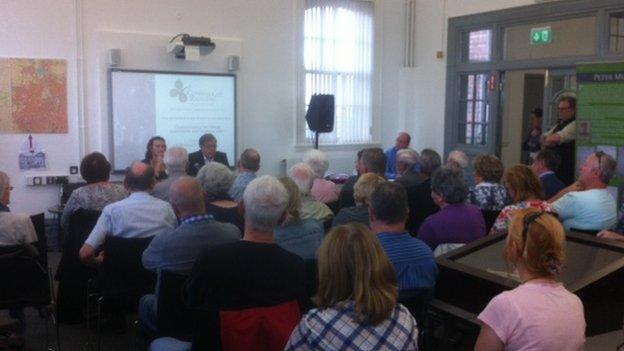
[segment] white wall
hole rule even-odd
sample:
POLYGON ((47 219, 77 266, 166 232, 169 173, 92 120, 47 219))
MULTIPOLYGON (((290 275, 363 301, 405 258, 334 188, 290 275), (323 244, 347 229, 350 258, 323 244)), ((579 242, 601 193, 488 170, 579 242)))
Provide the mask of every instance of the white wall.
MULTIPOLYGON (((0 56, 47 57, 68 59, 69 131, 68 135, 35 135, 48 151, 50 171, 67 172, 68 166, 78 164, 81 154, 98 150, 108 154, 108 115, 106 109, 106 86, 103 82, 106 43, 101 40, 103 35, 110 40, 112 31, 125 38, 171 36, 181 32, 207 36, 240 43, 241 63, 238 82, 239 151, 249 146, 257 148, 262 156, 262 172, 276 174, 280 171, 280 160, 300 156, 301 150, 295 150, 297 23, 297 0, 135 0, 131 1, 111 0, 92 1, 78 0, 8 0, 0 2, 0 33, 4 39, 0 51, 0 56), (78 111, 84 97, 84 114, 78 111)), ((449 17, 532 3, 530 0, 417 0, 417 68, 402 69, 403 41, 403 0, 377 0, 380 58, 377 63, 381 65, 379 77, 380 96, 378 100, 379 129, 376 133, 384 147, 392 145, 398 131, 407 130, 414 136, 413 145, 416 149, 431 147, 442 152, 446 61, 434 58, 437 51, 446 49, 446 21, 449 17)), ((57 193, 54 187, 25 187, 24 174, 17 169, 17 150, 25 135, 0 135, 0 169, 8 171, 15 185, 13 210, 31 213, 39 212, 56 203, 57 193)), ((145 62, 146 66, 170 65, 164 55, 145 62)), ((346 151, 331 151, 332 155, 344 158, 355 154, 354 149, 346 151)), ((218 68, 219 62, 213 62, 211 67, 218 68)), ((143 150, 136 150, 139 157, 143 150)))

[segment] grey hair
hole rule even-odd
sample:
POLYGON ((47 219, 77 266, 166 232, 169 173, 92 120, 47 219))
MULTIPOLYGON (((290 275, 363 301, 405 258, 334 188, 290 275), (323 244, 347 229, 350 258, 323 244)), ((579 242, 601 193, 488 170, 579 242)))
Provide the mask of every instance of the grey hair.
POLYGON ((212 196, 225 193, 231 188, 235 178, 234 174, 223 164, 216 162, 210 162, 202 167, 199 171, 196 177, 200 182, 204 191, 207 196, 213 195, 212 196))
POLYGON ((598 169, 600 173, 600 179, 604 184, 608 184, 614 176, 616 171, 617 163, 611 155, 604 153, 599 159, 597 156, 598 165, 598 169))
POLYGON ((470 162, 470 160, 466 153, 460 150, 454 150, 449 153, 447 160, 455 163, 462 169, 463 169, 467 168, 470 162))
POLYGON ((1 199, 4 195, 4 192, 7 191, 7 187, 9 186, 10 182, 10 180, 7 174, 1 171, 0 172, 0 197, 1 199))
POLYGON ((423 149, 420 156, 421 172, 426 175, 431 176, 441 165, 441 158, 439 154, 435 151, 431 149, 423 149))
POLYGON ((269 175, 265 175, 255 179, 249 183, 244 192, 243 196, 243 200, 245 208, 245 225, 253 229, 265 232, 272 232, 274 228, 278 223, 285 211, 289 200, 288 192, 281 182, 274 177, 269 175))
POLYGON ((314 172, 311 167, 304 163, 298 163, 291 167, 288 173, 289 178, 293 180, 299 189, 302 195, 306 195, 310 193, 315 177, 314 172))
POLYGON ((179 146, 173 146, 175 147, 168 148, 165 153, 164 158, 164 162, 166 166, 169 171, 185 171, 188 161, 188 154, 187 150, 183 147, 179 146))
POLYGON ((410 148, 408 148, 404 149, 398 150, 396 157, 396 162, 399 163, 399 162, 403 163, 407 165, 407 168, 410 168, 419 163, 419 159, 420 157, 417 151, 410 148))
POLYGON ((317 178, 323 178, 329 167, 329 159, 327 155, 323 152, 315 149, 311 149, 304 155, 303 162, 310 166, 314 173, 317 178))
POLYGON ((442 167, 435 172, 432 177, 431 186, 432 192, 434 192, 442 197, 447 204, 454 204, 462 203, 467 199, 468 190, 465 184, 461 171, 452 169, 447 167, 442 167))

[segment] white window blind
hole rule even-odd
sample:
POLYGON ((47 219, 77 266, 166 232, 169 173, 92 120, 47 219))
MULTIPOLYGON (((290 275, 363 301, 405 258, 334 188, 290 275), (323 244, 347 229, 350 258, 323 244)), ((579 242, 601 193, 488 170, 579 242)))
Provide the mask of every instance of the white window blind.
MULTIPOLYGON (((335 120, 333 133, 320 134, 320 144, 347 144, 366 143, 371 141, 372 100, 373 44, 374 38, 373 21, 374 5, 372 1, 354 0, 305 0, 303 62, 305 71, 304 86, 305 111, 313 94, 335 94, 335 120)), ((303 121, 305 143, 313 143, 314 135, 303 121)))

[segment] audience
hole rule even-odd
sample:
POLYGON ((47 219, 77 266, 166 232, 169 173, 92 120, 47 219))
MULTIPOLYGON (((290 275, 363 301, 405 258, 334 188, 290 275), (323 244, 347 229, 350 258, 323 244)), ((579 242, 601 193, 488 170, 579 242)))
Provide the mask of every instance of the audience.
POLYGON ((549 149, 544 149, 535 154, 531 167, 536 173, 538 175, 543 187, 545 195, 545 199, 550 199, 566 187, 554 172, 559 168, 560 160, 557 153, 549 149))
POLYGON ((448 155, 446 162, 446 166, 452 169, 457 170, 461 172, 467 187, 472 187, 474 184, 474 178, 472 173, 469 169, 470 163, 470 159, 467 154, 463 151, 459 150, 452 150, 448 155))
POLYGON ((411 136, 406 132, 402 132, 397 136, 395 146, 386 150, 385 153, 387 160, 385 174, 388 179, 392 179, 396 178, 397 173, 396 166, 396 160, 397 152, 402 149, 408 148, 411 140, 411 136))
POLYGON ((559 221, 553 215, 530 208, 519 211, 513 218, 504 254, 508 264, 516 267, 521 283, 517 288, 502 293, 493 298, 478 317, 482 324, 481 331, 475 347, 476 351, 495 350, 583 350, 585 341, 585 322, 582 302, 578 297, 570 292, 560 283, 555 280, 556 276, 561 273, 566 258, 565 233, 559 221))
POLYGON ((483 210, 488 211, 499 211, 510 203, 506 188, 499 183, 503 175, 504 169, 502 162, 495 155, 477 155, 474 161, 475 175, 476 186, 470 188, 469 193, 468 201, 483 210))
POLYGON ((440 244, 462 244, 469 243, 486 235, 486 228, 484 219, 479 209, 474 205, 465 203, 467 195, 467 189, 463 180, 463 174, 459 171, 444 167, 434 173, 432 179, 432 196, 435 203, 440 207, 440 211, 428 217, 420 227, 417 237, 423 241, 434 251, 440 244))
POLYGON ((433 150, 429 149, 425 149, 421 151, 420 164, 420 172, 421 182, 410 189, 406 189, 408 197, 409 211, 409 215, 407 224, 407 228, 410 233, 415 235, 424 220, 431 215, 440 209, 434 202, 431 195, 431 176, 441 165, 441 159, 439 154, 433 150))
POLYGON ((413 290, 434 287, 438 272, 437 266, 430 248, 421 240, 411 237, 405 228, 405 224, 409 210, 407 204, 407 196, 403 187, 395 183, 387 182, 379 185, 373 192, 370 199, 370 223, 372 231, 376 233, 397 274, 399 291, 402 297, 408 297, 413 290))
POLYGON ((527 208, 534 208, 541 211, 552 211, 551 207, 549 203, 543 200, 544 198, 541 183, 533 170, 529 167, 525 165, 517 165, 508 169, 504 176, 503 181, 512 200, 513 204, 507 206, 500 212, 491 229, 490 234, 507 234, 507 232, 513 216, 517 211, 527 208))
POLYGON ((169 190, 171 185, 179 178, 186 175, 186 170, 188 162, 188 154, 185 148, 181 147, 172 147, 165 152, 164 159, 164 163, 167 169, 168 175, 167 179, 161 181, 156 184, 151 194, 153 196, 165 201, 169 201, 169 190))
MULTIPOLYGON (((370 173, 375 173, 383 177, 385 173, 387 161, 387 157, 381 148, 369 148, 367 149, 361 150, 361 155, 358 151, 358 161, 356 167, 358 174, 358 178, 361 174, 370 173)), ((357 179, 352 177, 348 182, 344 184, 340 192, 339 201, 340 208, 352 206, 355 206, 353 194, 353 187, 357 179)))
POLYGON ((304 157, 303 162, 309 166, 313 171, 315 176, 311 192, 312 197, 318 201, 325 203, 332 203, 337 201, 340 192, 336 184, 328 180, 323 179, 329 167, 329 160, 326 154, 316 149, 312 149, 307 152, 304 157))
POLYGON ((275 227, 274 232, 275 242, 284 249, 296 254, 307 261, 316 259, 316 252, 322 241, 325 234, 323 224, 321 221, 312 218, 304 219, 301 218, 301 195, 299 189, 292 179, 285 177, 280 179, 280 181, 287 191, 289 196, 288 204, 285 211, 286 215, 285 219, 275 227))
POLYGON ((313 170, 306 163, 298 163, 289 169, 289 178, 291 178, 300 190, 301 198, 301 219, 315 219, 324 222, 333 218, 333 213, 326 204, 323 203, 314 199, 310 193, 315 177, 313 170))
POLYGON ((13 188, 10 184, 10 179, 6 173, 0 171, 0 246, 7 246, 31 243, 37 241, 37 235, 31 219, 28 215, 22 214, 11 213, 8 205, 10 202, 10 194, 13 188))
MULTIPOLYGON (((272 176, 265 175, 253 180, 247 187, 243 196, 245 227, 243 240, 215 247, 205 251, 195 264, 187 285, 186 301, 190 308, 206 310, 214 316, 206 322, 216 322, 202 326, 202 339, 194 338, 193 344, 169 338, 156 339, 151 346, 150 350, 190 350, 191 346, 198 350, 211 350, 220 349, 220 332, 217 322, 219 310, 239 310, 257 307, 270 307, 297 300, 301 302, 305 301, 305 288, 304 283, 305 271, 303 259, 275 245, 273 231, 283 217, 288 201, 288 193, 282 184, 272 176)), ((271 333, 269 329, 261 333, 271 333)), ((241 323, 250 322, 242 319, 241 323)))
POLYGON ((235 175, 225 166, 218 162, 210 162, 201 168, 197 174, 197 178, 200 182, 204 192, 206 208, 207 213, 211 214, 217 221, 234 224, 242 231, 244 227, 242 218, 239 212, 239 207, 237 202, 232 200, 228 193, 234 181, 235 175))
POLYGON ((129 197, 120 201, 105 206, 94 228, 80 250, 80 257, 84 263, 101 263, 104 257, 103 250, 96 258, 95 253, 103 244, 107 235, 129 238, 153 237, 171 230, 177 226, 177 219, 170 204, 157 198, 152 197, 149 193, 154 187, 154 170, 150 165, 139 162, 134 162, 126 170, 124 184, 126 188, 130 193, 129 197))
POLYGON ((553 209, 559 216, 566 230, 573 229, 598 231, 611 228, 617 223, 617 208, 616 201, 607 189, 608 184, 616 171, 616 161, 609 155, 601 151, 597 151, 588 157, 582 165, 580 169, 578 181, 560 192, 550 200, 553 209))
POLYGON ((82 160, 80 166, 80 173, 82 177, 88 184, 76 189, 72 192, 65 205, 61 219, 61 227, 67 230, 69 226, 70 216, 77 210, 81 208, 83 209, 101 211, 107 205, 126 198, 129 195, 123 186, 109 182, 111 166, 103 154, 96 152, 86 155, 82 160))
POLYGON ((198 142, 200 150, 189 154, 187 173, 191 176, 196 176, 199 171, 203 166, 212 162, 220 163, 229 168, 229 164, 227 154, 223 152, 217 151, 217 138, 212 134, 208 133, 201 136, 198 142))
POLYGON ((334 228, 329 234, 319 250, 318 266, 319 276, 319 286, 314 300, 318 308, 311 310, 302 318, 287 344, 285 350, 366 350, 371 349, 418 350, 418 333, 416 321, 405 307, 397 303, 398 294, 396 277, 392 267, 383 249, 374 235, 369 229, 359 224, 351 224, 334 228))
MULTIPOLYGON (((159 235, 152 240, 142 256, 142 261, 145 268, 156 272, 159 278, 154 292, 159 293, 160 272, 164 270, 182 274, 190 274, 193 264, 203 251, 218 245, 236 242, 242 237, 237 227, 231 224, 218 222, 210 215, 206 213, 203 194, 200 183, 197 179, 186 176, 181 176, 171 184, 169 198, 174 211, 181 223, 176 229, 159 235)), ((139 304, 139 319, 143 328, 153 335, 157 334, 156 303, 158 297, 154 294, 149 294, 142 297, 139 304)), ((185 167, 179 168, 184 172, 185 167)), ((183 167, 187 159, 185 156, 183 167)))
POLYGON ((165 180, 168 176, 166 168, 164 161, 164 155, 167 148, 166 143, 164 138, 160 136, 155 136, 150 138, 147 144, 146 148, 145 157, 142 162, 149 165, 154 169, 156 181, 165 180))
POLYGON ((252 180, 256 178, 256 173, 260 167, 260 154, 255 149, 249 148, 243 151, 237 164, 238 168, 238 173, 231 187, 228 192, 229 196, 235 201, 240 201, 246 187, 252 180))
POLYGON ((359 178, 354 187, 354 200, 356 204, 355 206, 346 207, 341 209, 333 220, 332 227, 353 222, 364 224, 368 227, 370 226, 369 217, 369 212, 370 196, 379 184, 387 181, 384 178, 374 173, 366 173, 359 178))
POLYGON ((420 183, 422 180, 420 176, 420 164, 419 162, 420 156, 417 151, 410 148, 400 149, 397 153, 396 160, 397 176, 396 181, 403 185, 407 190, 420 183))

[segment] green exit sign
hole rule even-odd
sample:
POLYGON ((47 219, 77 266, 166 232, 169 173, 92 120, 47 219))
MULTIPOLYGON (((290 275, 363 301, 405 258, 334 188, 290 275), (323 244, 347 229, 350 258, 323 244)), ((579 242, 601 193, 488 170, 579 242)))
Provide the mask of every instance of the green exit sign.
POLYGON ((538 28, 532 28, 531 31, 531 44, 535 45, 548 44, 552 42, 552 31, 551 27, 540 27, 538 28))

